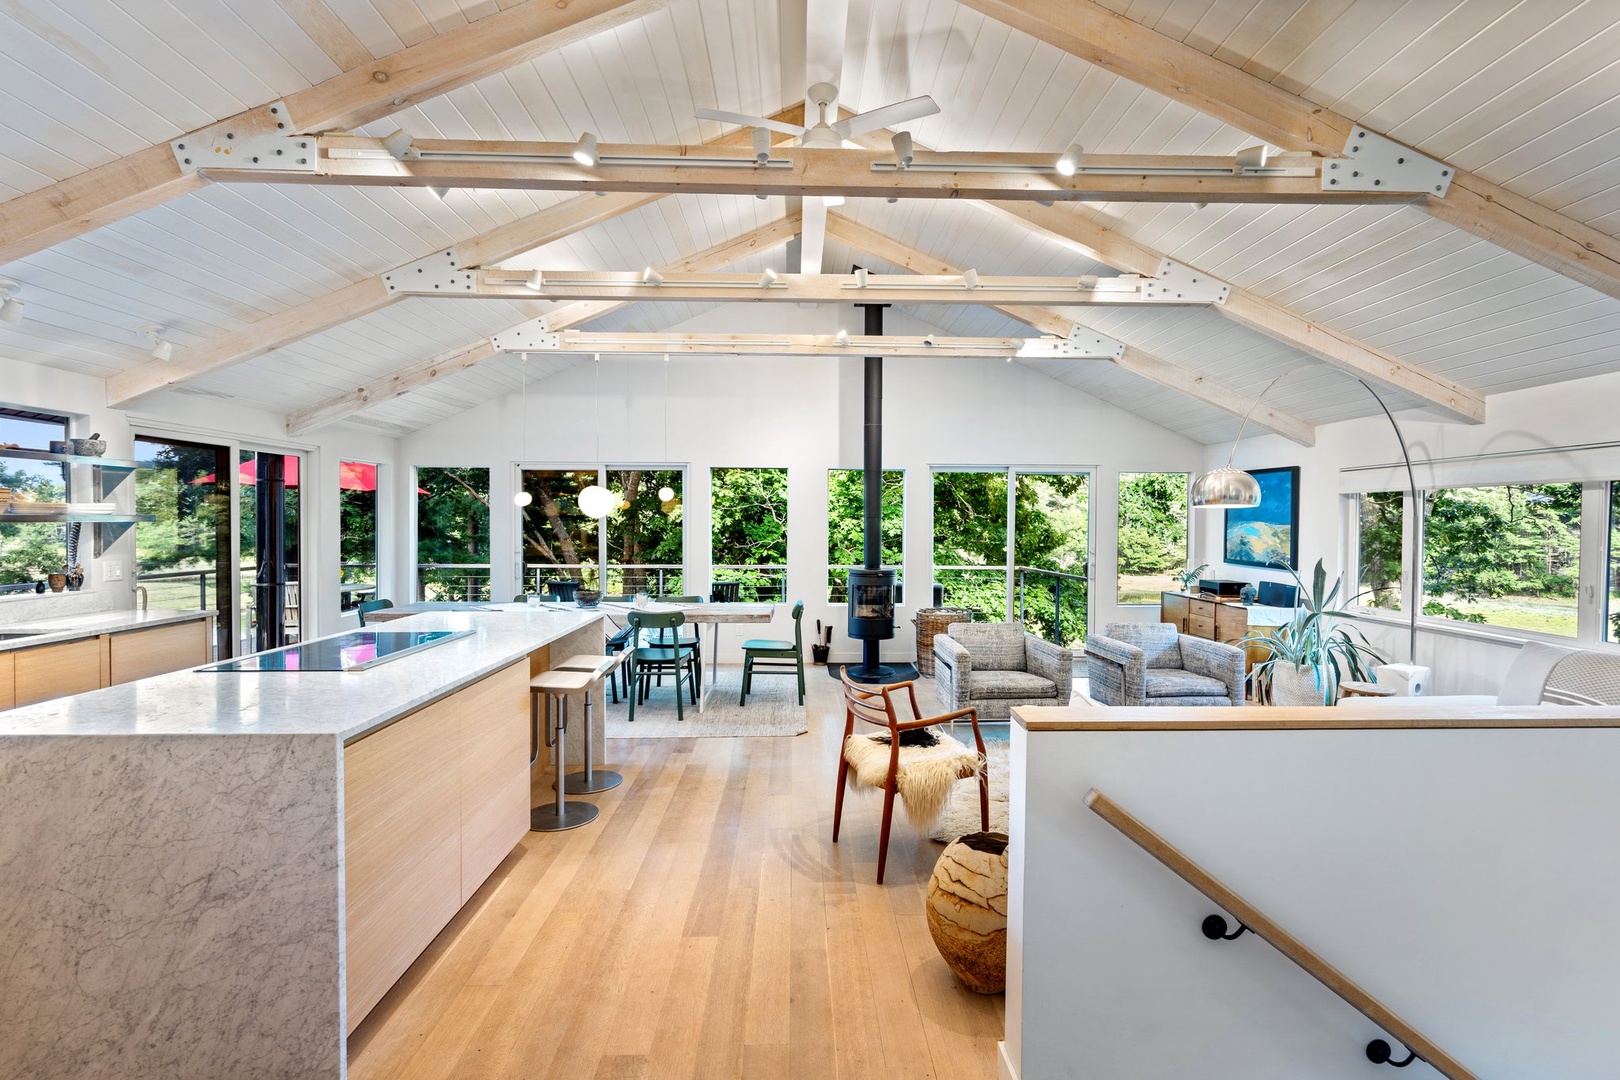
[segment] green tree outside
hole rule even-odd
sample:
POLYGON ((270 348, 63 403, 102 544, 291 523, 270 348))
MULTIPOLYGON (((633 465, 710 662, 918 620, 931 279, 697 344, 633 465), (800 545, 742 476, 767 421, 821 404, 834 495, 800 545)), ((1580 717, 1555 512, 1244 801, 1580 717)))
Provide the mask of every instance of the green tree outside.
POLYGON ((488 601, 489 595, 490 530, 489 497, 489 469, 477 467, 424 467, 417 469, 417 560, 419 564, 453 564, 442 569, 418 568, 422 600, 488 601))
MULTIPOLYGON (((864 471, 859 469, 830 469, 828 476, 828 602, 845 603, 848 599, 848 568, 864 563, 863 509, 864 505, 864 471)), ((904 552, 904 470, 883 470, 881 484, 881 567, 896 569, 896 585, 902 584, 904 552)))
POLYGON ((1187 477, 1186 473, 1132 472, 1119 474, 1118 575, 1118 604, 1158 604, 1161 593, 1179 588, 1179 577, 1187 566, 1187 477))
POLYGON ((779 468, 715 468, 711 470, 711 581, 733 580, 742 582, 741 597, 753 601, 786 601, 787 525, 787 470, 779 468))

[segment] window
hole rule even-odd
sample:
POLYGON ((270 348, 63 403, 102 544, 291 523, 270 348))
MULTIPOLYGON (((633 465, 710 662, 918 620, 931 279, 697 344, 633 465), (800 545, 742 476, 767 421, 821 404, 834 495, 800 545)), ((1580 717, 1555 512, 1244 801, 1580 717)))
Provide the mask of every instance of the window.
POLYGON ((579 492, 599 481, 598 469, 583 470, 524 470, 521 475, 522 489, 531 496, 531 502, 521 511, 522 589, 527 592, 541 593, 543 582, 550 580, 575 580, 593 588, 599 585, 599 521, 580 512, 578 501, 579 492))
POLYGON ((340 609, 345 612, 352 610, 362 601, 376 598, 378 585, 377 526, 378 466, 369 463, 341 461, 339 465, 340 559, 340 609))
MULTIPOLYGON (((45 580, 47 574, 61 572, 66 561, 65 526, 52 523, 13 523, 0 525, 0 585, 32 583, 45 580)), ((65 464, 57 462, 38 462, 0 457, 0 488, 9 489, 10 497, 22 502, 62 502, 68 499, 65 464)), ((12 443, 26 449, 46 451, 50 442, 68 438, 67 418, 17 410, 0 410, 0 444, 12 443)), ((87 565, 87 554, 79 555, 80 565, 87 565)))
POLYGON ((786 581, 788 505, 786 468, 716 468, 711 470, 711 582, 740 581, 739 598, 748 601, 787 601, 786 581))
POLYGON ((1424 613, 1455 620, 1570 637, 1577 635, 1578 611, 1577 589, 1580 548, 1581 487, 1580 483, 1451 488, 1426 493, 1423 539, 1424 613))
MULTIPOLYGON (((846 603, 848 599, 848 569, 864 565, 863 509, 864 505, 864 469, 831 469, 828 473, 828 569, 827 598, 830 603, 846 603)), ((881 482, 881 567, 895 570, 897 593, 902 582, 904 553, 904 470, 883 470, 881 482)))
POLYGON ((1404 492, 1367 492, 1357 496, 1357 537, 1358 577, 1355 602, 1367 607, 1388 610, 1400 610, 1402 606, 1404 559, 1404 492))
POLYGON ((1158 605, 1161 593, 1179 588, 1179 579, 1187 564, 1187 508, 1188 474, 1176 472, 1129 472, 1120 474, 1117 555, 1118 605, 1158 605))
POLYGON ((1608 596, 1604 632, 1605 639, 1614 642, 1620 642, 1620 483, 1612 482, 1608 484, 1608 511, 1606 517, 1608 564, 1607 573, 1607 592, 1608 596))
POLYGON ((489 469, 469 467, 424 467, 417 469, 417 598, 427 601, 485 601, 490 600, 489 469))
POLYGON ((1086 636, 1089 600, 1089 476, 1088 472, 1062 473, 1019 473, 1015 473, 1013 536, 1017 615, 1035 635, 1068 646, 1077 646, 1086 636))
POLYGON ((632 594, 643 591, 653 595, 682 593, 684 582, 684 519, 682 507, 684 472, 680 469, 609 468, 606 473, 607 488, 620 495, 619 507, 607 518, 606 591, 611 594, 632 594))
POLYGON ((937 471, 933 472, 934 532, 933 542, 934 582, 943 586, 945 602, 950 606, 970 609, 977 621, 999 621, 1007 617, 1008 470, 992 471, 937 471))

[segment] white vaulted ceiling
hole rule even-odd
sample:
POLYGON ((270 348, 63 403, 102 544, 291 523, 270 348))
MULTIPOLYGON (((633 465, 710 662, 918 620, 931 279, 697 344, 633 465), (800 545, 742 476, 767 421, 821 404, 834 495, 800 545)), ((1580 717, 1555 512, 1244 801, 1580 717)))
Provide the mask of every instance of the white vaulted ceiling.
MULTIPOLYGON (((1612 235, 1619 227, 1620 8, 1607 0, 1102 0, 1119 14, 1612 235)), ((160 322, 179 346, 197 345, 567 199, 551 192, 317 187, 214 184, 1 266, 0 275, 23 282, 27 319, 0 327, 0 355, 107 377, 148 361, 138 325, 160 322)), ((1620 369, 1620 302, 1413 208, 1110 203, 1079 206, 1081 216, 1482 394, 1620 369)), ((8 201, 338 75, 342 67, 419 43, 497 12, 489 0, 324 0, 298 0, 61 0, 0 3, 0 222, 8 201)), ((722 125, 692 118, 698 106, 765 115, 803 100, 804 3, 674 0, 666 7, 359 128, 372 136, 402 128, 415 137, 568 140, 589 129, 606 142, 695 143, 725 134, 722 125)), ((957 0, 849 0, 840 104, 853 112, 928 93, 942 112, 908 126, 919 144, 941 150, 1060 151, 1073 140, 1095 153, 1232 154, 1255 137, 990 19, 957 0)), ((542 303, 405 300, 197 381, 195 388, 287 414, 472 343, 545 310, 542 303)), ((1282 371, 1299 368, 1266 402, 1316 424, 1374 411, 1350 382, 1298 350, 1203 308, 1070 310, 1093 327, 1251 398, 1282 371)), ((793 209, 780 198, 678 194, 506 261, 509 267, 622 270, 669 263, 782 218, 793 209)), ((972 203, 851 199, 844 215, 939 260, 988 274, 1069 275, 1112 272, 1066 242, 972 203)), ((1206 441, 1231 437, 1238 421, 1226 412, 1103 362, 1037 363, 1053 377, 1206 441)), ((388 430, 410 431, 510 390, 517 368, 495 359, 371 407, 356 417, 388 430)), ((908 309, 951 335, 1023 334, 1022 325, 988 308, 908 309)), ((639 303, 584 327, 659 330, 693 318, 703 305, 639 303)), ((887 264, 832 237, 827 242, 826 270, 887 264)), ((789 269, 780 246, 735 264, 735 270, 789 269)))

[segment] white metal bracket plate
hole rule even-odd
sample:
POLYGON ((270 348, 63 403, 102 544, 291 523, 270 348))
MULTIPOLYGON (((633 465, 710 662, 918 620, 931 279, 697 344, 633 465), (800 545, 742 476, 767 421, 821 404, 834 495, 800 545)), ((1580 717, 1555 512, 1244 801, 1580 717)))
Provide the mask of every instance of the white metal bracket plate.
POLYGON ((549 330, 547 318, 542 316, 492 336, 491 343, 496 350, 506 352, 555 351, 561 348, 561 334, 549 330))
POLYGON ((1026 339, 1016 354, 1019 358, 1032 359, 1108 359, 1117 360, 1123 357, 1125 343, 1076 324, 1067 338, 1045 337, 1026 339))
POLYGON ((1423 154, 1370 130, 1357 126, 1352 131, 1346 143, 1343 158, 1326 160, 1322 164, 1322 190, 1383 191, 1421 193, 1443 198, 1448 192, 1455 170, 1444 162, 1423 154))
POLYGON ((391 294, 424 295, 439 295, 459 291, 472 292, 477 286, 477 275, 474 271, 460 269, 459 262, 453 250, 444 250, 391 271, 383 276, 386 291, 391 294))
POLYGON ((287 112, 285 102, 277 101, 254 113, 245 123, 239 118, 195 131, 172 141, 171 149, 182 173, 188 174, 207 168, 292 172, 316 172, 319 153, 318 141, 313 136, 284 134, 287 112))
POLYGON ((1165 257, 1161 260, 1154 277, 1143 280, 1144 299, 1161 302, 1225 304, 1230 292, 1230 286, 1218 278, 1165 257))

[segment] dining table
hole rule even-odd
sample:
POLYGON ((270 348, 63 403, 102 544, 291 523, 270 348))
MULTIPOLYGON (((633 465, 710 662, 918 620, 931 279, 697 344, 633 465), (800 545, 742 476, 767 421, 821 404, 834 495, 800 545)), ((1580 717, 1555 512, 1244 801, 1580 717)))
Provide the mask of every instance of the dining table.
MULTIPOLYGON (((640 605, 630 602, 600 602, 596 608, 617 625, 623 628, 632 610, 653 613, 679 611, 684 614, 686 622, 699 626, 711 626, 711 652, 710 677, 704 681, 698 704, 700 714, 706 710, 707 701, 715 688, 718 670, 720 630, 722 626, 734 624, 767 624, 774 618, 776 604, 771 602, 707 602, 680 604, 658 601, 650 601, 640 605)), ((579 610, 575 603, 543 601, 543 605, 565 610, 579 610)))

